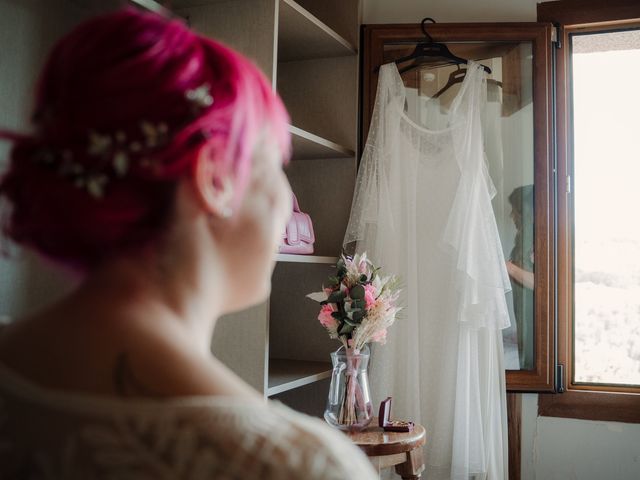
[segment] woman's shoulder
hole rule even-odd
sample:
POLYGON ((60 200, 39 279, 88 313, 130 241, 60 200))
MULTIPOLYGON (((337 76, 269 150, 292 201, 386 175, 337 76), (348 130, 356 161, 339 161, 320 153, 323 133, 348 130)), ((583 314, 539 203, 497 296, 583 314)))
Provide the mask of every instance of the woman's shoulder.
MULTIPOLYGON (((297 412, 279 403, 231 396, 199 396, 157 400, 117 400, 88 395, 77 395, 43 389, 24 380, 2 367, 0 373, 3 380, 0 390, 0 417, 8 420, 0 424, 0 443, 8 447, 2 451, 0 474, 48 464, 52 468, 79 469, 96 477, 109 476, 120 478, 138 472, 165 471, 170 478, 236 478, 336 480, 345 478, 364 479, 377 478, 365 456, 341 434, 320 421, 297 412), (27 465, 32 451, 39 451, 39 465, 27 465)), ((74 478, 61 471, 60 478, 74 478)))
POLYGON ((213 410, 193 409, 189 412, 190 419, 203 437, 204 443, 214 443, 223 450, 227 458, 246 459, 243 463, 243 474, 251 478, 272 478, 345 479, 368 479, 377 477, 366 457, 344 434, 331 428, 320 420, 295 411, 278 402, 269 401, 260 407, 247 405, 231 405, 213 410))

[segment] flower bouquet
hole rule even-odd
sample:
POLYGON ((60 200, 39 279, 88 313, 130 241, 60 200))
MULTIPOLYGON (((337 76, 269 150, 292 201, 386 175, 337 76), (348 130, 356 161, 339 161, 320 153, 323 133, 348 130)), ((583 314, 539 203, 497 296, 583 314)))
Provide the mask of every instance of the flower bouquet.
POLYGON ((373 417, 366 371, 369 355, 368 343, 375 342, 383 344, 386 340, 387 330, 394 322, 399 309, 396 304, 400 291, 397 286, 398 282, 396 276, 381 276, 379 270, 367 259, 366 253, 352 257, 342 256, 338 262, 336 275, 329 278, 328 283, 321 292, 312 293, 307 296, 320 303, 322 307, 317 318, 332 338, 342 342, 342 348, 332 354, 333 374, 325 418, 329 423, 339 428, 353 430, 366 427, 373 417))

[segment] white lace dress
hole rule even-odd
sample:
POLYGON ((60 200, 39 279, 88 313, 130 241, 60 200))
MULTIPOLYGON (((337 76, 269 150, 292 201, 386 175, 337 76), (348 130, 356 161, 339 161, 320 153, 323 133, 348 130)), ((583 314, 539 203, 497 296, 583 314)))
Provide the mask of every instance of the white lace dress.
POLYGON ((133 401, 59 392, 37 386, 0 364, 0 479, 156 480, 253 479, 272 480, 299 479, 320 480, 369 479, 378 478, 367 458, 341 433, 332 429, 321 421, 296 412, 277 402, 256 403, 230 397, 186 397, 181 399, 133 401))
POLYGON ((387 345, 374 349, 371 362, 372 391, 382 398, 391 394, 394 399, 394 417, 414 420, 424 425, 429 439, 426 446, 427 479, 473 479, 504 480, 507 474, 506 395, 501 329, 510 326, 505 294, 510 285, 491 201, 494 190, 484 157, 482 119, 486 101, 486 77, 480 65, 470 61, 464 81, 452 104, 447 118, 439 118, 436 127, 422 125, 405 111, 406 89, 395 63, 383 65, 379 72, 377 95, 368 137, 363 153, 345 245, 349 247, 354 241, 358 252, 366 251, 372 260, 386 271, 399 275, 404 287, 400 302, 405 308, 390 333, 387 345))

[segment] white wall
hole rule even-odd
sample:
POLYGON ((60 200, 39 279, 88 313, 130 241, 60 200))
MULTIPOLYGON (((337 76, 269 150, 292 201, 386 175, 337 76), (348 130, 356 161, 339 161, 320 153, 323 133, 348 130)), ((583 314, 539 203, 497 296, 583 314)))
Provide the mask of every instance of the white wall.
MULTIPOLYGON (((522 440, 522 480, 640 480, 640 424, 630 424, 541 417, 537 416, 537 394, 524 394, 523 399, 522 440)), ((378 0, 363 0, 364 23, 417 23, 428 15, 439 22, 471 22, 536 21, 536 0, 378 0)))
POLYGON ((629 424, 614 422, 588 421, 573 419, 560 419, 548 417, 537 417, 537 395, 523 395, 522 452, 522 480, 635 480, 640 479, 640 424, 629 424))

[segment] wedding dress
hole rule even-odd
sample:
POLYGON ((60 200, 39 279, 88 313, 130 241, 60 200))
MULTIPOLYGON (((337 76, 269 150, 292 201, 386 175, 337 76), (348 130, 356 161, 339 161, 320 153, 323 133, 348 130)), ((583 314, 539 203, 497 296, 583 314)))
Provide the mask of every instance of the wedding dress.
POLYGON ((510 325, 505 295, 510 286, 491 201, 494 190, 486 165, 481 121, 486 100, 486 79, 482 66, 470 61, 465 78, 451 106, 447 124, 436 131, 420 124, 405 112, 406 91, 396 65, 392 63, 382 66, 379 72, 377 95, 368 137, 361 161, 350 220, 345 239, 345 248, 367 253, 386 273, 398 274, 403 284, 403 313, 393 327, 386 345, 374 349, 371 371, 373 394, 381 399, 393 395, 393 418, 414 420, 424 425, 427 431, 426 457, 427 479, 471 479, 505 480, 507 476, 506 393, 501 330, 510 325))

